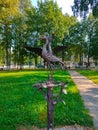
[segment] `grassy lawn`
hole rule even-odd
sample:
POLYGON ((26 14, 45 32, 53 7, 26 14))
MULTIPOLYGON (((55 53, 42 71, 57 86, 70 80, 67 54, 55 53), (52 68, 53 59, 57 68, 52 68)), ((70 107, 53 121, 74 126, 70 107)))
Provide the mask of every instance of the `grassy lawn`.
MULTIPOLYGON (((30 126, 47 127, 47 106, 46 101, 44 97, 36 88, 32 87, 32 85, 39 82, 43 80, 47 80, 47 72, 45 71, 38 71, 33 70, 29 71, 22 71, 4 72, 0 72, 0 130, 15 130, 19 128, 21 126, 26 126, 26 127, 30 126)), ((77 88, 71 79, 69 73, 64 71, 56 71, 54 76, 56 80, 61 80, 65 82, 68 81, 69 83, 67 89, 68 94, 66 95, 63 94, 62 97, 65 100, 66 104, 64 104, 60 102, 56 105, 54 113, 54 124, 55 126, 74 125, 78 124, 82 126, 88 126, 93 127, 93 122, 91 117, 89 116, 88 111, 84 106, 83 102, 81 98, 77 88)))
POLYGON ((90 79, 94 82, 98 84, 98 70, 78 70, 79 73, 89 78, 90 79))

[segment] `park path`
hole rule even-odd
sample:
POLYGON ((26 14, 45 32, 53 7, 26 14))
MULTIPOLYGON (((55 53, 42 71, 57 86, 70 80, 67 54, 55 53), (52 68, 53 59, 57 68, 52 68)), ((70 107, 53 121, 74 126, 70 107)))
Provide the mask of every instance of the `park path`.
POLYGON ((92 117, 93 115, 94 123, 96 130, 98 130, 98 84, 93 83, 93 82, 84 76, 83 76, 77 72, 75 71, 69 71, 70 74, 73 80, 77 86, 79 90, 83 100, 84 100, 85 105, 89 110, 92 117))

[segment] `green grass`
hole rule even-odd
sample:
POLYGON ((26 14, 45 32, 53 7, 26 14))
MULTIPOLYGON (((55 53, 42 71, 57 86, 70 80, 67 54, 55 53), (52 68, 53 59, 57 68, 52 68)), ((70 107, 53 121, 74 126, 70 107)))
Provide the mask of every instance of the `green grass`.
POLYGON ((79 73, 89 78, 90 79, 94 82, 98 84, 98 70, 78 70, 79 73))
MULTIPOLYGON (((21 126, 26 126, 26 127, 30 126, 47 127, 47 105, 46 101, 44 97, 36 88, 32 87, 32 85, 41 81, 46 80, 47 80, 47 72, 45 71, 38 71, 32 70, 30 71, 22 71, 4 72, 0 72, 0 130, 15 130, 21 126)), ((66 105, 65 105, 61 102, 58 103, 55 108, 54 113, 54 125, 56 126, 73 125, 78 124, 84 126, 88 126, 93 127, 93 124, 92 117, 89 116, 89 112, 88 111, 84 106, 83 102, 80 96, 79 92, 77 88, 71 79, 69 73, 64 71, 56 71, 54 76, 55 80, 64 81, 64 82, 69 81, 67 89, 68 94, 66 95, 63 94, 62 97, 66 103, 66 105)), ((58 89, 54 91, 58 92, 58 89)))

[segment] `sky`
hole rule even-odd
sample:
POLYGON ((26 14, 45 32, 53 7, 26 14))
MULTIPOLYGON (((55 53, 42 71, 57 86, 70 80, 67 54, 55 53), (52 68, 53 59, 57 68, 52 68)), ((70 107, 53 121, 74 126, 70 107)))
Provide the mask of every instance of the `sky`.
MULTIPOLYGON (((73 15, 73 13, 71 9, 72 4, 73 6, 73 1, 75 0, 55 0, 53 1, 57 1, 59 7, 63 9, 62 10, 63 14, 68 13, 69 15, 73 15)), ((37 4, 37 0, 32 0, 33 7, 34 6, 38 5, 37 4)))

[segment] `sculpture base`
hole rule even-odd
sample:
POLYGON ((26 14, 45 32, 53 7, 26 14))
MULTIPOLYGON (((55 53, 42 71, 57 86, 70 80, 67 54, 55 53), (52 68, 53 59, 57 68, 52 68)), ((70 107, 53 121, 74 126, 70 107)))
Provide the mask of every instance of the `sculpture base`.
POLYGON ((57 82, 58 81, 54 81, 50 79, 50 80, 45 81, 47 82, 39 83, 32 86, 36 87, 41 93, 43 93, 47 101, 47 115, 48 123, 47 130, 53 130, 54 122, 54 113, 53 115, 54 111, 54 107, 60 100, 60 95, 61 97, 63 90, 64 92, 64 88, 65 88, 67 83, 63 83, 59 81, 57 82), (53 88, 55 88, 56 87, 61 87, 59 94, 55 97, 55 101, 53 98, 54 96, 53 92, 53 88), (48 91, 45 91, 45 87, 47 90, 48 91))

